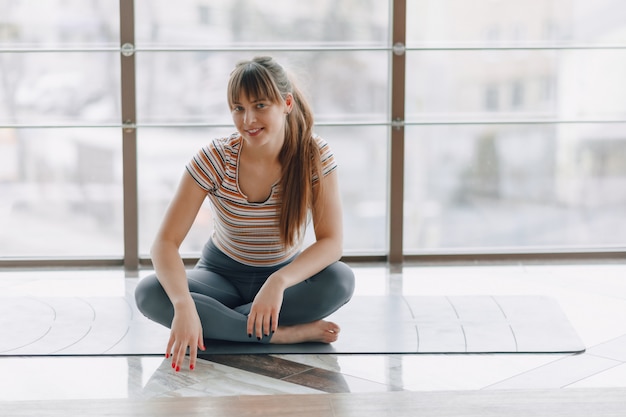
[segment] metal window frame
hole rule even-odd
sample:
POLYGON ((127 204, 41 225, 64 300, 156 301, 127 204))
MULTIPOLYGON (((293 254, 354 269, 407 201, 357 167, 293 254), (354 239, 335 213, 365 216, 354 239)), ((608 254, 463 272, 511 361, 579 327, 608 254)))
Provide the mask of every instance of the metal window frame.
POLYGON ((135 43, 134 6, 134 0, 120 0, 120 39, 121 61, 121 91, 122 135, 123 145, 122 149, 123 161, 123 201, 124 223, 124 267, 128 270, 139 269, 138 218, 138 187, 136 109, 136 66, 134 48, 135 43))

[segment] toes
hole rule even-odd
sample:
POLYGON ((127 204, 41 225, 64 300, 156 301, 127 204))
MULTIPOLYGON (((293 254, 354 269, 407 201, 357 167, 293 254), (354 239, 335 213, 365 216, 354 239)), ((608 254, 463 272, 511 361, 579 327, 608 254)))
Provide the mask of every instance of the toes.
POLYGON ((327 322, 326 326, 326 330, 330 332, 337 333, 341 332, 340 331, 340 327, 336 324, 331 322, 327 322))

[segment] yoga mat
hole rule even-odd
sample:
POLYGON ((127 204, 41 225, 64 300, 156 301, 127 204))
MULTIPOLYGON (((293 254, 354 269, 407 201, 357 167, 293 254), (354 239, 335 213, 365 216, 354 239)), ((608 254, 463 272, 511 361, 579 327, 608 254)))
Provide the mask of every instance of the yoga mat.
MULTIPOLYGON (((585 351, 585 347, 555 299, 541 296, 358 296, 327 319, 337 322, 342 327, 339 340, 333 344, 309 343, 289 345, 271 345, 208 341, 206 354, 306 354, 483 353, 568 353, 585 351)), ((0 355, 162 355, 169 336, 169 330, 148 320, 137 310, 132 296, 122 297, 0 297, 0 355)))

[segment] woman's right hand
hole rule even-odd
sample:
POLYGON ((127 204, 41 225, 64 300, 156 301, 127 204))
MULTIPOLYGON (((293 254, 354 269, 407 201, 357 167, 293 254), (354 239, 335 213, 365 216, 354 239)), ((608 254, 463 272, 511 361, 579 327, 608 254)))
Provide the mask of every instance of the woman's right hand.
POLYGON ((191 371, 195 368, 198 348, 205 351, 201 322, 193 301, 175 306, 174 318, 172 322, 170 336, 166 350, 166 358, 172 357, 172 367, 177 373, 181 369, 187 349, 189 347, 190 367, 191 371))

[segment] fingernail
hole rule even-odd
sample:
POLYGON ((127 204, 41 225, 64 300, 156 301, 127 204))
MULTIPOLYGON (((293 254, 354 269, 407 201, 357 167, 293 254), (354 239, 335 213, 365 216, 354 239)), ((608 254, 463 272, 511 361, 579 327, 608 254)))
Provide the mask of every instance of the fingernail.
POLYGON ((257 337, 257 340, 260 341, 261 339, 261 337, 257 337))
POLYGON ((194 370, 194 368, 195 368, 193 364, 190 365, 190 370, 194 370))
POLYGON ((176 366, 176 370, 175 368, 176 372, 178 372, 180 371, 180 367, 178 366, 176 366))
POLYGON ((167 360, 169 357, 169 353, 166 353, 165 356, 167 360))
POLYGON ((248 336, 250 339, 252 336, 252 334, 249 333, 248 336))
POLYGON ((173 361, 172 363, 172 368, 175 369, 176 367, 176 365, 173 361))

